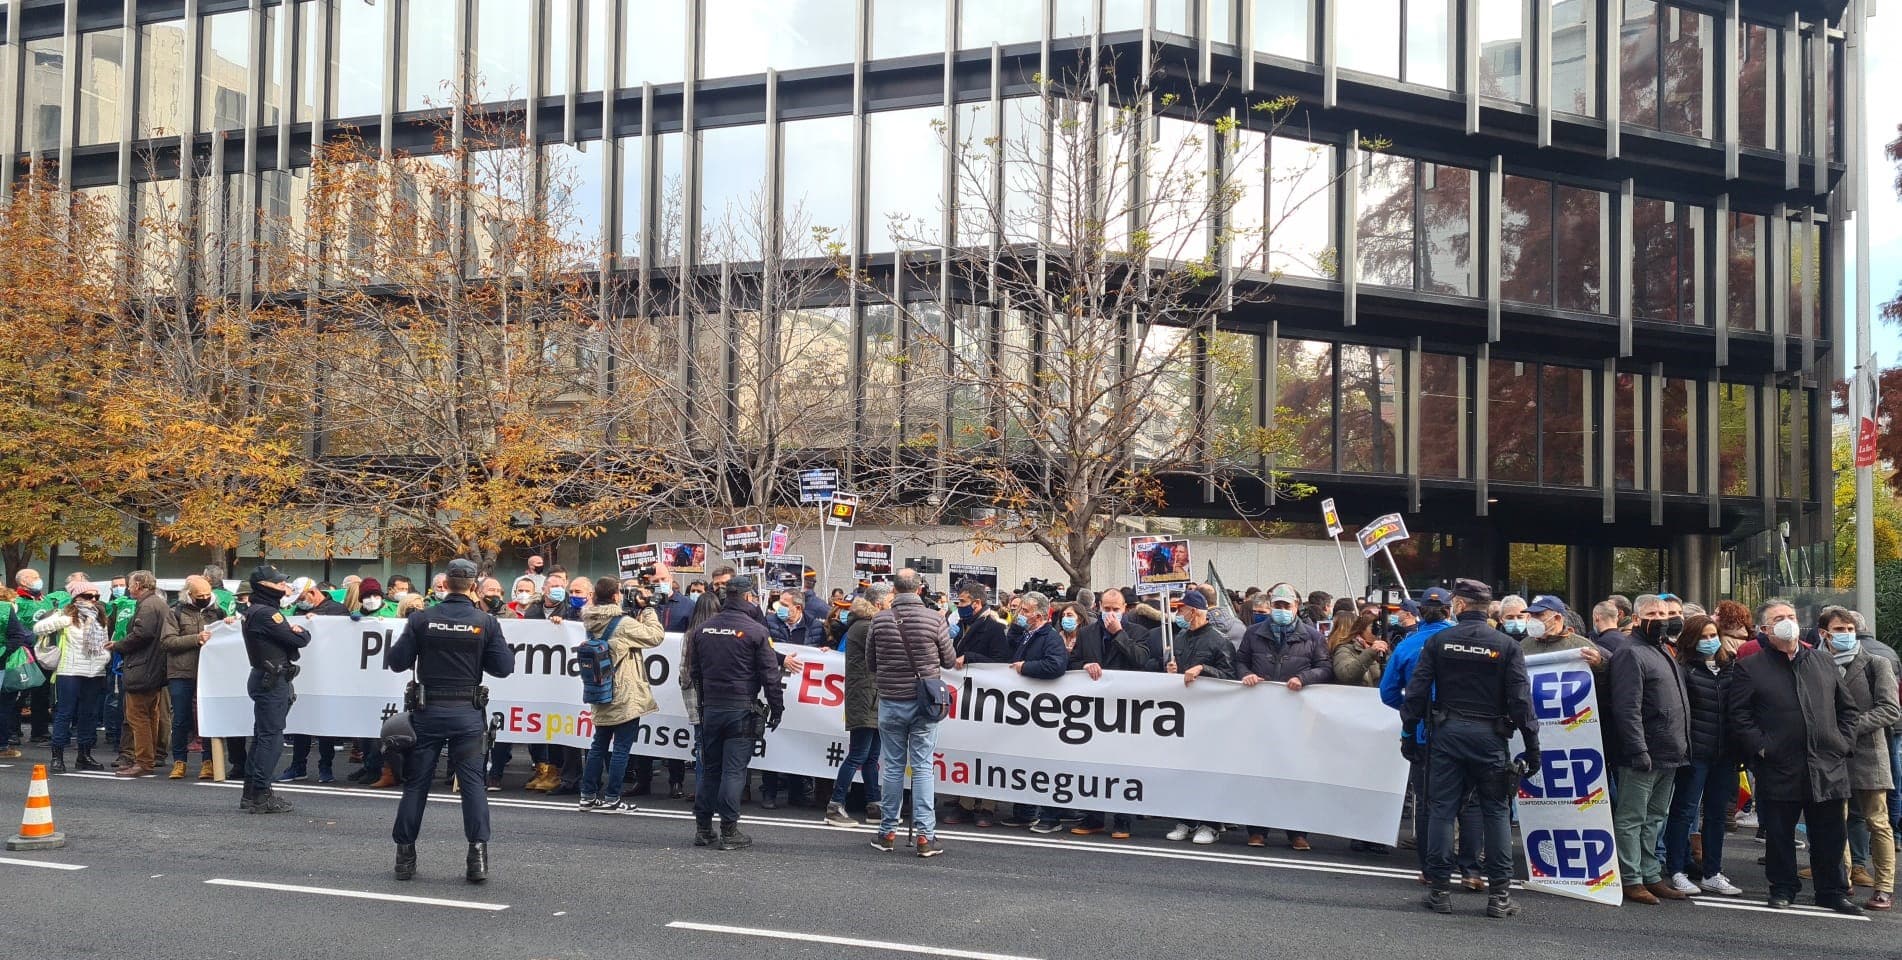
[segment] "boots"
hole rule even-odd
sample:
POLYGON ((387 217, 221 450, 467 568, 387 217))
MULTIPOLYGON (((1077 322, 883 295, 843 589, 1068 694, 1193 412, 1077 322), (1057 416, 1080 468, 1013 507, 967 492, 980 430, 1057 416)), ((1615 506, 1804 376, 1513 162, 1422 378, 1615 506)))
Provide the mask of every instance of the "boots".
POLYGON ((1426 908, 1440 914, 1452 914, 1451 887, 1441 882, 1435 882, 1425 897, 1422 902, 1426 908))
POLYGON ((76 768, 81 771, 104 771, 104 766, 94 759, 89 748, 82 747, 77 750, 76 768))
POLYGON ((67 772, 67 768, 64 757, 64 751, 59 749, 54 749, 51 753, 51 758, 49 766, 49 771, 54 774, 62 774, 67 772))
POLYGON ((201 781, 211 781, 214 777, 214 768, 211 761, 208 760, 201 763, 197 779, 201 781))
POLYGON ((272 814, 290 812, 294 806, 287 800, 278 796, 268 789, 255 795, 248 811, 253 814, 272 814))
POLYGON ((416 872, 417 862, 417 854, 414 844, 399 844, 394 869, 396 880, 411 880, 416 872))
POLYGON ((553 788, 559 784, 559 768, 552 764, 535 764, 536 775, 523 787, 526 791, 544 792, 553 788))
POLYGON ((1490 887, 1489 892, 1486 914, 1489 918, 1500 919, 1508 918, 1518 914, 1520 907, 1511 899, 1509 884, 1495 884, 1490 887))
POLYGON ((239 810, 248 812, 254 798, 254 793, 249 781, 246 780, 242 789, 239 806, 239 810))
POLYGON ((169 772, 168 779, 177 780, 181 780, 185 778, 186 774, 186 763, 183 761, 174 761, 169 772))
POLYGON ((488 858, 486 842, 469 843, 467 858, 466 880, 472 883, 480 883, 486 881, 488 874, 488 858))
POLYGON ((742 849, 751 845, 752 840, 740 830, 738 824, 722 822, 719 849, 723 851, 742 849))
POLYGON ((711 824, 711 816, 704 819, 697 819, 693 844, 698 847, 713 846, 716 842, 716 837, 711 824))
POLYGON ((390 767, 385 766, 376 780, 368 785, 374 789, 380 789, 399 786, 399 782, 390 767))

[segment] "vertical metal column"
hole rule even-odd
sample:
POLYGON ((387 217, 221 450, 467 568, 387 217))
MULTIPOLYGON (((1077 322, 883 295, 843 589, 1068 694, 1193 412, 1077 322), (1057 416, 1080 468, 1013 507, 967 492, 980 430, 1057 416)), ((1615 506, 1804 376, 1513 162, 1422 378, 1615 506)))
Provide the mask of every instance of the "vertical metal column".
POLYGON ((1357 322, 1358 275, 1357 249, 1358 244, 1356 211, 1358 207, 1363 162, 1359 130, 1349 129, 1341 153, 1343 158, 1342 185, 1340 206, 1341 240, 1336 262, 1342 288, 1343 328, 1353 328, 1357 322))

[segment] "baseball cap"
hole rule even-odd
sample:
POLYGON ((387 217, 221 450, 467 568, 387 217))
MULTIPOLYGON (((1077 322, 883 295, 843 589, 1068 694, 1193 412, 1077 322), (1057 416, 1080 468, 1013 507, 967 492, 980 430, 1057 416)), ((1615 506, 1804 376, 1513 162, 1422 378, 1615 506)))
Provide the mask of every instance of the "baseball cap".
POLYGON ((1461 599, 1473 602, 1490 602, 1492 598, 1492 592, 1490 586, 1483 582, 1465 578, 1455 579, 1453 586, 1453 595, 1461 599))
POLYGON ((1278 583, 1269 590, 1269 600, 1271 604, 1278 601, 1289 601, 1299 606, 1301 602, 1301 595, 1288 583, 1278 583))
POLYGON ((259 584, 284 582, 286 579, 274 565, 266 564, 261 564, 252 571, 249 578, 249 582, 254 585, 259 584))
POLYGON ((1436 604, 1442 606, 1450 605, 1453 596, 1451 592, 1442 587, 1433 587, 1425 590, 1419 601, 1420 604, 1436 604))
POLYGON ((459 579, 474 579, 479 575, 479 570, 473 562, 464 558, 457 558, 449 562, 445 570, 446 576, 459 579))
POLYGON ((309 577, 300 576, 290 582, 288 593, 293 596, 300 596, 305 592, 315 586, 316 581, 309 577))
POLYGON ((757 586, 754 580, 748 576, 735 576, 727 582, 726 589, 728 596, 739 597, 756 592, 757 586))
POLYGON ((1420 603, 1411 599, 1401 601, 1403 602, 1399 605, 1401 610, 1409 614, 1417 617, 1420 613, 1420 603))
POLYGON ((1207 611, 1208 603, 1205 597, 1198 591, 1190 590, 1176 602, 1177 608, 1184 608, 1202 610, 1207 611))
POLYGON ((1528 613, 1556 612, 1564 614, 1569 610, 1561 599, 1552 595, 1538 595, 1525 607, 1528 613))

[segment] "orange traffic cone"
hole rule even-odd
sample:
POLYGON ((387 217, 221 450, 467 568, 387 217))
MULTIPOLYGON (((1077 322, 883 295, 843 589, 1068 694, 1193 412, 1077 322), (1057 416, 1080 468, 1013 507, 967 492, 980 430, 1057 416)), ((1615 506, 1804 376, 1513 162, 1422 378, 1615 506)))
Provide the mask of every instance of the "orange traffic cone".
POLYGON ((15 851, 53 849, 63 847, 65 840, 63 833, 57 832, 54 826, 46 766, 36 763, 19 833, 6 842, 6 849, 15 851))

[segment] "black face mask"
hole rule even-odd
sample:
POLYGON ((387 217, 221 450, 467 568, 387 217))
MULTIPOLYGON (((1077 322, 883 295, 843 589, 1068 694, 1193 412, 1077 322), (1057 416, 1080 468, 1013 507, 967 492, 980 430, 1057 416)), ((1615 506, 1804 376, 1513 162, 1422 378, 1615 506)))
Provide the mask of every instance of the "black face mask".
POLYGON ((1664 622, 1664 630, 1665 634, 1671 637, 1675 637, 1681 634, 1684 628, 1685 622, 1683 618, 1679 616, 1673 616, 1664 622))
POLYGON ((203 598, 191 598, 190 603, 191 607, 198 610, 203 610, 209 608, 213 601, 213 598, 209 597, 203 598))
POLYGON ((1669 621, 1665 620, 1639 620, 1637 626, 1637 631, 1641 638, 1655 644, 1663 642, 1666 638, 1669 621))
POLYGON ((502 597, 498 596, 483 596, 482 602, 486 609, 493 614, 500 611, 504 605, 504 601, 502 597))

